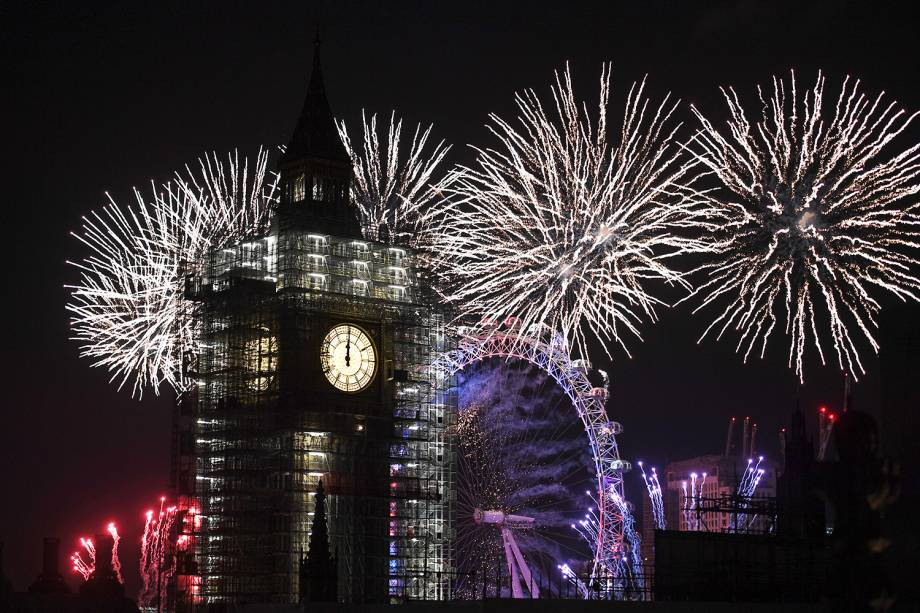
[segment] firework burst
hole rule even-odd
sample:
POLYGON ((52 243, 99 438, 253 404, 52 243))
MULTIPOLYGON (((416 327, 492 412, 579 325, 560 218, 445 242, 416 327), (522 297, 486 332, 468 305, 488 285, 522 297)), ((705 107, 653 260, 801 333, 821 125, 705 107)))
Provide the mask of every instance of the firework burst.
POLYGON ((703 298, 696 311, 724 298, 728 302, 700 338, 712 332, 719 338, 730 330, 740 335, 736 348, 745 358, 758 349, 762 358, 771 334, 782 329, 790 340, 788 363, 804 381, 803 362, 807 351, 816 350, 823 365, 828 345, 832 348, 840 367, 851 372, 864 372, 856 341, 866 340, 875 352, 879 290, 886 290, 899 298, 917 300, 920 281, 912 272, 920 244, 918 204, 908 200, 920 190, 920 144, 890 155, 883 155, 916 115, 909 116, 894 103, 883 103, 883 93, 873 99, 859 92, 859 81, 845 80, 832 110, 824 110, 824 76, 820 74, 813 89, 798 95, 794 73, 787 82, 775 77, 771 93, 758 88, 762 116, 752 125, 734 89, 722 89, 731 115, 724 130, 716 128, 698 109, 692 109, 703 126, 690 144, 701 162, 717 177, 723 189, 718 203, 726 220, 722 232, 714 234, 715 258, 699 269, 705 279, 693 294, 703 298))
POLYGON ((643 462, 639 460, 638 465, 640 469, 643 481, 646 487, 648 493, 654 524, 656 529, 664 530, 667 529, 666 518, 664 510, 662 490, 655 467, 651 467, 651 478, 645 473, 643 462))
POLYGON ((478 156, 475 167, 464 167, 450 177, 443 188, 449 199, 439 217, 432 247, 435 273, 447 282, 446 296, 469 319, 501 320, 512 315, 520 319, 525 329, 542 325, 562 332, 578 354, 586 355, 585 344, 588 335, 626 347, 624 335, 640 336, 638 326, 644 319, 655 320, 660 301, 646 290, 652 279, 687 287, 685 277, 668 264, 674 256, 704 250, 705 245, 685 231, 708 226, 708 200, 692 187, 698 175, 696 162, 686 160, 675 143, 671 118, 678 103, 667 97, 656 107, 644 96, 645 83, 634 84, 629 92, 618 144, 608 143, 609 64, 601 73, 599 106, 595 123, 575 95, 569 70, 557 75, 552 91, 556 114, 548 113, 532 89, 516 96, 521 130, 493 114, 489 128, 502 144, 500 149, 476 149, 478 156))
POLYGON ((89 249, 89 256, 71 264, 80 270, 80 282, 70 287, 71 299, 66 308, 71 312, 72 335, 81 345, 81 355, 93 360, 93 365, 107 368, 120 390, 129 381, 134 395, 141 396, 146 387, 157 393, 164 383, 181 392, 187 384, 186 364, 195 347, 196 332, 191 303, 184 299, 184 277, 196 271, 208 249, 261 232, 266 228, 277 185, 277 176, 266 181, 267 152, 262 150, 253 164, 233 153, 225 162, 215 155, 202 158, 197 173, 189 168, 160 190, 154 186, 149 200, 136 190, 134 207, 121 207, 111 199, 101 210, 83 218, 82 229, 73 235, 89 249))
POLYGON ((416 126, 407 157, 400 160, 400 144, 402 133, 402 121, 392 112, 384 149, 378 134, 376 113, 368 121, 362 110, 362 146, 357 150, 350 139, 344 120, 337 122, 336 126, 342 141, 353 161, 354 179, 352 186, 352 200, 358 209, 363 233, 367 240, 384 240, 416 246, 424 234, 422 226, 427 218, 429 207, 439 196, 438 182, 433 182, 433 174, 450 149, 443 140, 426 150, 432 126, 422 131, 421 125, 416 126), (389 237, 380 235, 384 226, 389 237))

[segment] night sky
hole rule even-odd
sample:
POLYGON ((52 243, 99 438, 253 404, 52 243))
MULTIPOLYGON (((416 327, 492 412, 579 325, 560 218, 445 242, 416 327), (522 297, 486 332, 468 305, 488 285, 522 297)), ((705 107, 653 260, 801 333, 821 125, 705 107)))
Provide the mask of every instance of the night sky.
MULTIPOLYGON (((41 536, 59 535, 70 552, 78 536, 98 532, 109 519, 121 525, 129 594, 136 590, 136 552, 144 511, 167 492, 172 398, 148 396, 141 403, 108 385, 106 372, 89 368, 68 336, 65 284, 77 279, 65 262, 84 253, 68 233, 110 193, 123 205, 131 202, 133 185, 145 190, 206 151, 254 153, 258 146, 286 143, 299 113, 308 78, 315 27, 321 20, 325 82, 335 115, 355 122, 362 108, 387 115, 394 108, 411 122, 434 122, 436 135, 454 144, 451 162, 471 161, 468 143, 494 144, 483 126, 488 112, 511 116, 514 92, 530 86, 547 96, 554 70, 571 61, 578 95, 594 105, 601 62, 612 60, 615 114, 632 81, 648 73, 650 93, 656 99, 670 91, 720 120, 726 115, 717 86, 732 85, 752 97, 755 84, 792 68, 810 86, 819 67, 829 75, 828 94, 835 95, 845 74, 861 77, 867 93, 884 90, 911 111, 920 108, 916 18, 888 3, 800 2, 489 2, 359 2, 171 3, 0 3, 4 112, 2 162, 7 258, 4 310, 7 331, 3 343, 4 388, 0 426, 0 540, 6 541, 4 568, 17 589, 24 589, 39 572, 41 536)), ((802 390, 785 364, 784 340, 776 337, 766 359, 743 365, 730 342, 695 344, 706 322, 683 307, 661 312, 661 322, 645 328, 645 344, 632 343, 632 360, 619 351, 612 366, 598 354, 596 364, 612 374, 610 415, 625 425, 620 447, 625 457, 659 463, 721 449, 729 415, 751 415, 760 425, 760 441, 767 454, 776 454, 776 432, 799 402, 809 412, 821 402, 839 408, 843 383, 838 369, 811 364, 802 390)), ((880 395, 878 360, 870 358, 853 398, 856 407, 876 413, 880 395)), ((642 493, 635 474, 627 478, 628 495, 636 501, 642 493)), ((920 125, 913 125, 909 138, 920 141, 920 125)), ((685 104, 680 115, 693 125, 685 104)))

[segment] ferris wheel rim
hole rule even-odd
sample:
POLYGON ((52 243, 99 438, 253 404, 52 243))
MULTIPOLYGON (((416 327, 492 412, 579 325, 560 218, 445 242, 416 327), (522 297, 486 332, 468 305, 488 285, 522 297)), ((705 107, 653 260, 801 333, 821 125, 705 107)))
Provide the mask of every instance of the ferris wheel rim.
POLYGON ((592 577, 616 575, 618 567, 617 560, 623 550, 624 520, 617 505, 608 499, 607 492, 612 490, 622 501, 623 495, 622 471, 625 463, 621 461, 615 436, 621 427, 608 419, 605 403, 608 391, 606 376, 601 387, 592 385, 587 376, 590 368, 584 360, 572 360, 569 352, 563 344, 515 330, 507 330, 464 336, 456 348, 440 355, 434 365, 435 371, 448 378, 470 366, 490 358, 521 359, 539 368, 556 381, 571 403, 581 421, 590 445, 596 475, 599 528, 592 563, 592 577))

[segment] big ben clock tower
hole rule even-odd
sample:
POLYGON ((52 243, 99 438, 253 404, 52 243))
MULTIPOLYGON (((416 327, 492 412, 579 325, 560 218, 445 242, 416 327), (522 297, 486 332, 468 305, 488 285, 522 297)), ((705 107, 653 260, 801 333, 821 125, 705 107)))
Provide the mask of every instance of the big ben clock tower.
POLYGON ((293 603, 301 597, 299 566, 307 551, 317 485, 323 481, 330 547, 337 561, 338 601, 377 602, 422 598, 445 598, 449 592, 453 503, 452 446, 445 433, 455 415, 456 398, 440 385, 430 365, 445 346, 444 320, 428 296, 411 248, 365 240, 349 194, 353 166, 336 133, 323 81, 317 43, 305 103, 289 144, 279 162, 282 194, 269 234, 209 253, 205 274, 189 281, 188 295, 197 301, 201 335, 194 400, 194 492, 188 493, 201 508, 201 529, 195 536, 197 571, 195 600, 204 603, 293 603))

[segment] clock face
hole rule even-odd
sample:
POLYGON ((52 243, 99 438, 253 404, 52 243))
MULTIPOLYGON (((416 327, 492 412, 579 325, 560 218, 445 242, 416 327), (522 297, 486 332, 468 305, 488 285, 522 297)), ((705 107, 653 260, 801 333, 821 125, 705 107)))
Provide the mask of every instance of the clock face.
POLYGON ((331 329, 324 338, 321 348, 320 358, 324 374, 330 383, 340 390, 348 392, 357 392, 366 388, 373 380, 376 373, 377 361, 376 350, 370 337, 364 330, 352 324, 341 324, 331 329))

